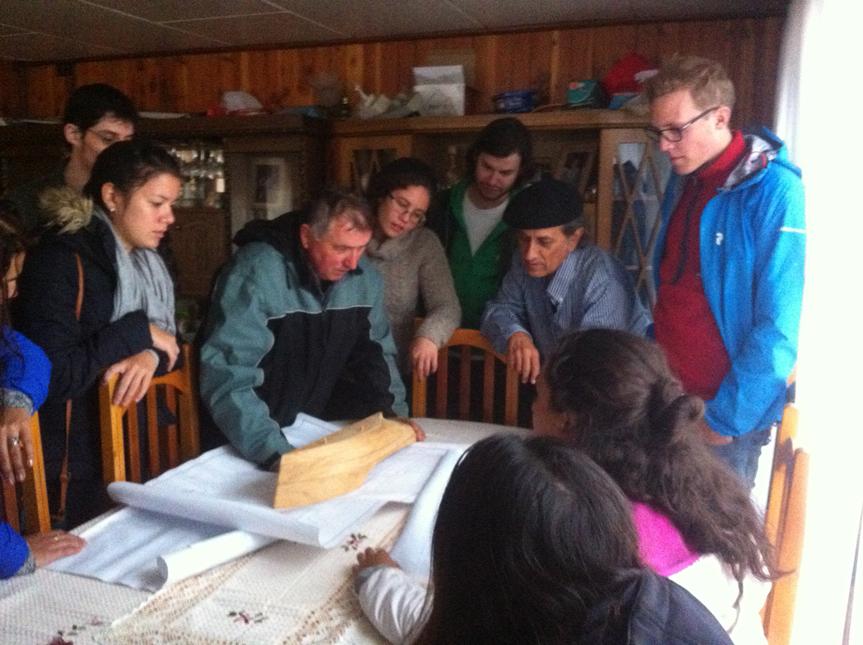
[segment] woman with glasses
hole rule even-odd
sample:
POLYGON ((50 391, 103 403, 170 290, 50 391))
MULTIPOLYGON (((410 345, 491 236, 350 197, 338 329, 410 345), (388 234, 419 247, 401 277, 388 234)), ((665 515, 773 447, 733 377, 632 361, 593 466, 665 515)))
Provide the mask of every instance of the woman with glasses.
POLYGON ((438 351, 459 324, 461 312, 444 251, 437 237, 423 226, 435 184, 433 173, 425 163, 413 158, 400 158, 384 166, 371 180, 367 196, 375 214, 375 231, 367 249, 368 257, 383 275, 385 284, 385 303, 398 354, 400 370, 405 377, 413 371, 423 378, 436 371, 438 351), (422 323, 414 331, 414 320, 417 315, 424 317, 422 323))

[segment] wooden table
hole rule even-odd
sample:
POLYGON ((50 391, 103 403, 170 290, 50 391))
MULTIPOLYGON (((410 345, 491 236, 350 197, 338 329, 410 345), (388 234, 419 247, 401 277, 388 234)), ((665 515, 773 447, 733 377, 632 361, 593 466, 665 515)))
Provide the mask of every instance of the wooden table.
MULTIPOLYGON (((92 643, 142 643, 163 642, 204 643, 384 643, 362 614, 354 593, 351 571, 357 552, 369 546, 392 547, 410 507, 402 504, 388 504, 340 546, 326 550, 284 541, 277 542, 257 552, 168 587, 153 594, 72 575, 44 570, 0 583, 0 643, 52 643, 56 645, 92 643)), ((420 419, 429 440, 468 444, 496 432, 526 432, 522 429, 470 422, 420 419)))

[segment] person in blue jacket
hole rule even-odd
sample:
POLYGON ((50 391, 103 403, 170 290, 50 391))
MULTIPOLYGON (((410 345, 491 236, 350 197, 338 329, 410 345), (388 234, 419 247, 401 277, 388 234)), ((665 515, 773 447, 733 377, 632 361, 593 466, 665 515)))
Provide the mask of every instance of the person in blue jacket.
POLYGON ((754 483, 761 447, 770 441, 770 429, 779 418, 786 398, 786 383, 795 366, 803 284, 805 243, 804 198, 800 170, 789 161, 783 143, 765 127, 749 133, 730 128, 735 88, 720 64, 703 58, 675 56, 646 85, 651 125, 645 130, 669 158, 673 172, 664 199, 661 225, 653 260, 658 291, 653 323, 656 338, 688 393, 700 396, 707 402, 702 434, 715 450, 751 487, 754 483))
MULTIPOLYGON (((3 202, 0 206, 0 272, 4 277, 3 287, 0 291, 0 472, 7 482, 24 481, 26 474, 25 467, 32 467, 34 459, 33 446, 30 434, 30 418, 47 396, 51 365, 43 350, 9 326, 8 300, 16 294, 16 283, 24 258, 24 245, 17 217, 9 204, 3 202)), ((59 531, 23 538, 7 522, 0 522, 0 578, 31 572, 37 566, 80 551, 85 542, 77 536, 59 531)))

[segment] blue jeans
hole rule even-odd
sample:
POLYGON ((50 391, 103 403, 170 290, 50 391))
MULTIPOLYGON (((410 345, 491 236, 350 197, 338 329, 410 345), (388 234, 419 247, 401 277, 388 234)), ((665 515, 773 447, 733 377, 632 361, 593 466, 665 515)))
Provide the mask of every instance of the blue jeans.
POLYGON ((711 446, 715 454, 729 465, 741 478, 750 490, 754 487, 757 470, 762 447, 770 442, 772 427, 763 430, 753 431, 734 438, 731 443, 718 446, 711 446))

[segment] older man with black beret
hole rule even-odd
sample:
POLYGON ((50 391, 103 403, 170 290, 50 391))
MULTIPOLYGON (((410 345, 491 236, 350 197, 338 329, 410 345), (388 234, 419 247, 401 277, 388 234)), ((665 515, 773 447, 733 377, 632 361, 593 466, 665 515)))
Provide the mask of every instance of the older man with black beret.
POLYGON ((482 317, 481 330, 498 351, 507 355, 507 361, 515 367, 523 382, 535 383, 541 368, 541 360, 548 356, 561 335, 570 330, 601 327, 625 330, 638 335, 645 335, 651 323, 649 314, 638 299, 626 270, 614 257, 586 241, 581 200, 576 190, 568 184, 554 179, 545 179, 525 188, 511 199, 502 219, 516 231, 519 253, 515 254, 510 267, 495 298, 487 304, 482 317))

